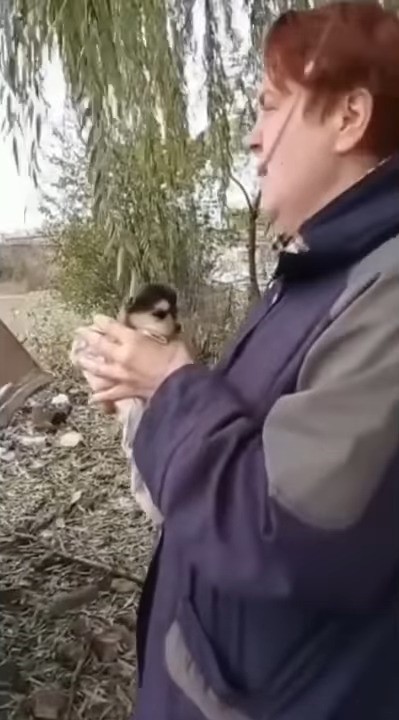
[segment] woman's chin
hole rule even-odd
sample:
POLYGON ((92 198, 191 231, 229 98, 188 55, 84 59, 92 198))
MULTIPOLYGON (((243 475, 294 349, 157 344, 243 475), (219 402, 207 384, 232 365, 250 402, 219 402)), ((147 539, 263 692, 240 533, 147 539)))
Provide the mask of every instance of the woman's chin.
POLYGON ((294 235, 297 231, 297 224, 289 217, 285 214, 274 204, 268 204, 264 206, 262 202, 261 209, 263 214, 272 227, 273 232, 277 235, 294 235))
POLYGON ((266 193, 262 193, 261 204, 260 208, 262 214, 273 227, 273 230, 278 233, 284 232, 284 229, 280 229, 280 214, 276 205, 266 193))

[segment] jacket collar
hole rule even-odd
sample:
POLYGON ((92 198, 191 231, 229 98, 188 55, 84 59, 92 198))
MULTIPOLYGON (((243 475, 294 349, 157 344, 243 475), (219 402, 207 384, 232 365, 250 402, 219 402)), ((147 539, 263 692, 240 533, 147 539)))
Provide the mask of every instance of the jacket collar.
POLYGON ((276 275, 298 280, 331 273, 342 269, 357 262, 387 240, 399 233, 399 155, 395 155, 381 164, 303 224, 298 235, 286 250, 280 253, 276 275))

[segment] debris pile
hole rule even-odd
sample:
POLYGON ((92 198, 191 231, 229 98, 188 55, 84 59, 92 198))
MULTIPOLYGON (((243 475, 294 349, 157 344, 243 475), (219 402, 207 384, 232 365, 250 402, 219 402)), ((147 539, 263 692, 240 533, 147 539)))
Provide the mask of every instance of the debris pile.
POLYGON ((129 720, 134 702, 135 672, 134 626, 137 602, 153 542, 152 528, 130 496, 127 466, 120 445, 119 429, 114 421, 87 407, 87 394, 79 387, 68 387, 65 392, 49 387, 15 416, 11 425, 0 433, 0 652, 0 720, 129 720))

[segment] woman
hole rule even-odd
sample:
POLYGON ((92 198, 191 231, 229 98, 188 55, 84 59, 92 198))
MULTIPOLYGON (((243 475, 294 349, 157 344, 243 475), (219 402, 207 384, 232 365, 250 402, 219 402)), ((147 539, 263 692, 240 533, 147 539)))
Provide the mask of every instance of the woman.
POLYGON ((108 361, 82 363, 106 388, 94 394, 94 402, 138 395, 150 401, 135 442, 136 463, 165 519, 162 537, 148 572, 138 617, 139 689, 135 720, 392 720, 399 717, 399 153, 399 20, 377 5, 348 2, 283 15, 271 29, 264 43, 264 73, 258 120, 251 137, 251 149, 258 155, 263 209, 274 220, 276 231, 295 236, 292 246, 280 255, 275 280, 219 366, 214 371, 193 363, 183 343, 162 347, 106 318, 95 320, 105 336, 86 331, 86 340, 108 361))

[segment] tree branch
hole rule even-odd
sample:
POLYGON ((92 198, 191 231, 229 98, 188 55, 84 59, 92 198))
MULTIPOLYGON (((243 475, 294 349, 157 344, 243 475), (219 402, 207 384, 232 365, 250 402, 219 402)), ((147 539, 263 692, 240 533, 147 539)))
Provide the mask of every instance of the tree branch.
POLYGON ((248 208, 251 212, 255 209, 249 195, 243 184, 230 172, 230 178, 241 190, 244 195, 246 201, 248 206, 248 208))

